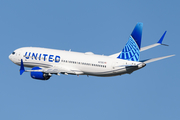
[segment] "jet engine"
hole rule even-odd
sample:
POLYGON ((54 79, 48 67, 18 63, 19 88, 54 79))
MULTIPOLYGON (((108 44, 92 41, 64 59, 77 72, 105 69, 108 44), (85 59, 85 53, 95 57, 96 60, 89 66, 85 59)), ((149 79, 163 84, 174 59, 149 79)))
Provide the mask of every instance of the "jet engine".
MULTIPOLYGON (((34 72, 30 72, 31 77, 34 79, 44 80, 48 80, 51 76, 51 74, 41 72, 35 71, 34 72)), ((34 68, 31 69, 33 70, 38 70, 42 69, 38 67, 34 67, 34 68)))

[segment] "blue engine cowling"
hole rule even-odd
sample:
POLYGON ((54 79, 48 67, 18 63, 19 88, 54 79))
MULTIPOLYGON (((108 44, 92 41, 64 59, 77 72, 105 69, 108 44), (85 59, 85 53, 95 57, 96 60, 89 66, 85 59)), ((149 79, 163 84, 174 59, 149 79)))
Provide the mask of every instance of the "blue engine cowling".
MULTIPOLYGON (((32 72, 30 73, 32 78, 35 79, 44 80, 48 80, 51 76, 49 74, 41 72, 32 72)), ((33 70, 38 70, 42 69, 38 67, 34 67, 34 68, 31 69, 33 70)))

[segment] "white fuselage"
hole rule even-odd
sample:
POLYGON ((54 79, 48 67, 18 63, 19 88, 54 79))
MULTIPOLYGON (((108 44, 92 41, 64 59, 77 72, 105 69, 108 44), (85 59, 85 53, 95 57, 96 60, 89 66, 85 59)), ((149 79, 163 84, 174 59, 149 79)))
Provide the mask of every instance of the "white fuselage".
POLYGON ((144 67, 143 63, 134 61, 131 61, 119 59, 117 57, 113 57, 101 55, 96 55, 90 52, 84 53, 75 52, 51 49, 34 47, 24 47, 18 49, 14 51, 14 54, 9 55, 9 59, 16 64, 19 65, 21 64, 21 60, 22 58, 25 67, 29 67, 32 68, 37 66, 43 68, 51 68, 55 69, 60 73, 66 74, 83 75, 104 76, 110 76, 121 75, 127 73, 131 73, 136 70, 141 68, 144 67))

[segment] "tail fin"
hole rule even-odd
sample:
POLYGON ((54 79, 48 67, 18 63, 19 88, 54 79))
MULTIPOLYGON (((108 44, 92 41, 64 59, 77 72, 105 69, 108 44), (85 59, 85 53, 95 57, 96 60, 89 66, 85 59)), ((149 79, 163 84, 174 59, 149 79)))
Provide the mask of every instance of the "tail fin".
POLYGON ((122 59, 133 61, 139 61, 140 49, 141 45, 141 41, 142 33, 143 23, 137 23, 132 33, 131 34, 129 39, 125 46, 120 54, 117 58, 122 59))

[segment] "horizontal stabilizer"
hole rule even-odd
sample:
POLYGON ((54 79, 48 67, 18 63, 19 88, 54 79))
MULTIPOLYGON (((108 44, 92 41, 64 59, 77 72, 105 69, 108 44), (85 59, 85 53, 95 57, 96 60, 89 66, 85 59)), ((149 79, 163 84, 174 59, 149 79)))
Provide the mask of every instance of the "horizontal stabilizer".
POLYGON ((145 64, 149 63, 163 59, 168 58, 176 55, 170 55, 168 56, 167 56, 156 58, 149 59, 140 61, 141 62, 145 63, 145 64))

